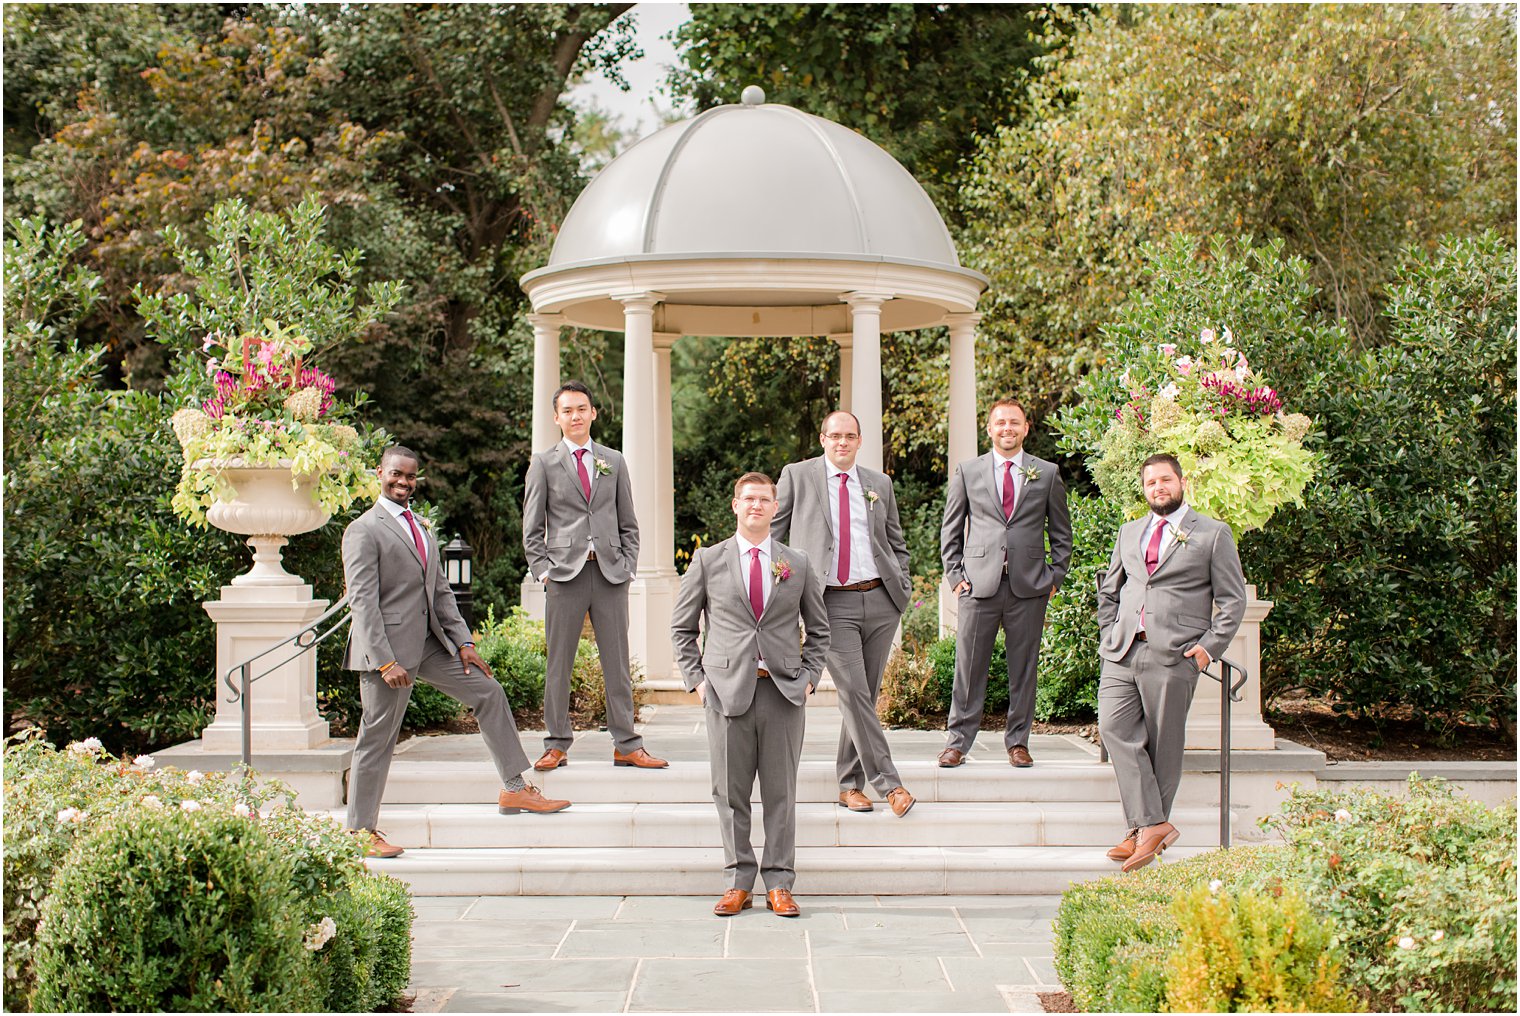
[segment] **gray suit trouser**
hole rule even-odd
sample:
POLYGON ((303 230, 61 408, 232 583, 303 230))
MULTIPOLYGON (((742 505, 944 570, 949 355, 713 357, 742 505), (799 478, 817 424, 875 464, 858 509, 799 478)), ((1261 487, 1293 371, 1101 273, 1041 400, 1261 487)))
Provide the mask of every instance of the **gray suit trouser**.
MULTIPOLYGON (((411 694, 411 686, 393 689, 375 670, 361 673, 362 718, 352 758, 348 795, 347 828, 374 830, 400 726, 411 694)), ((474 668, 469 670, 430 633, 425 644, 423 659, 410 676, 424 681, 472 709, 489 752, 504 785, 529 767, 505 693, 499 682, 474 668)))
POLYGON ((634 732, 634 706, 629 664, 629 583, 611 584, 594 561, 587 561, 575 578, 562 582, 550 580, 546 585, 545 626, 547 658, 544 710, 547 730, 544 747, 568 752, 575 738, 569 715, 571 678, 576 651, 585 619, 589 613, 603 673, 608 728, 617 752, 627 754, 643 746, 642 737, 634 732))
POLYGON ((767 889, 791 889, 795 881, 796 787, 805 720, 805 706, 789 702, 768 678, 757 678, 754 701, 748 711, 737 717, 724 716, 713 707, 715 697, 709 696, 705 716, 710 752, 713 802, 716 806, 724 850, 726 886, 752 892, 759 872, 767 889), (752 816, 751 798, 757 775, 760 786, 764 832, 763 865, 757 866, 751 835, 752 816))
POLYGON ((950 714, 947 723, 947 747, 969 753, 981 723, 991 660, 999 627, 1004 630, 1009 701, 1005 727, 1005 750, 1017 746, 1027 746, 1035 707, 1038 657, 1049 596, 1043 595, 1027 598, 1014 595, 1005 574, 993 596, 982 598, 966 595, 959 596, 955 670, 950 714))
POLYGON ((827 666, 838 692, 842 721, 836 764, 840 790, 861 789, 867 779, 882 797, 903 784, 890 755, 890 749, 877 714, 877 701, 900 614, 884 586, 867 591, 827 590, 824 597, 830 626, 827 666))
POLYGON ((1100 734, 1111 758, 1128 827, 1138 829, 1168 821, 1181 776, 1186 736, 1186 720, 1200 672, 1193 661, 1184 657, 1174 662, 1163 662, 1146 641, 1135 640, 1121 661, 1102 663, 1098 697, 1100 734))

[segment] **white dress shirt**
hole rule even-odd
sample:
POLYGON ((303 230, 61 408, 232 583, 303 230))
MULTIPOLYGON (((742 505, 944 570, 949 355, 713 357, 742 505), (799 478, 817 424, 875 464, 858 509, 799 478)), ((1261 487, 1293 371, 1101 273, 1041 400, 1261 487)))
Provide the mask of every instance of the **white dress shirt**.
POLYGON ((838 531, 838 496, 841 471, 830 464, 827 471, 828 483, 828 513, 830 527, 836 534, 835 548, 825 582, 826 586, 843 584, 848 585, 879 578, 880 573, 875 563, 871 542, 868 512, 871 507, 865 497, 865 493, 856 465, 842 473, 848 477, 847 487, 850 521, 850 564, 848 576, 842 584, 838 578, 839 552, 841 544, 838 531))
MULTIPOLYGON (((415 545, 415 540, 411 526, 401 513, 411 510, 409 506, 399 504, 386 497, 382 496, 378 501, 393 517, 403 532, 409 542, 415 545)), ((413 511, 413 519, 419 532, 425 532, 425 528, 419 516, 413 511)), ((424 547, 429 544, 424 534, 424 547)))
POLYGON ((1000 505, 1006 471, 1006 463, 1014 463, 1013 477, 1015 494, 1015 509, 1022 496, 1022 490, 1025 480, 1022 472, 1025 467, 1025 454, 1022 449, 1012 458, 1003 457, 997 450, 993 448, 994 468, 994 488, 1000 505))
MULTIPOLYGON (((572 467, 575 467, 575 453, 579 450, 584 449, 586 453, 582 458, 586 471, 589 485, 593 495, 597 481, 596 458, 593 443, 589 438, 585 445, 577 445, 565 437, 562 442, 571 456, 572 467)), ((587 538, 586 557, 594 551, 594 543, 588 526, 587 538)), ((579 471, 576 467, 577 481, 579 476, 579 471)), ((587 558, 582 558, 583 565, 587 558)))
MULTIPOLYGON (((741 565, 740 569, 745 603, 749 604, 749 589, 751 562, 751 550, 758 547, 760 551, 760 562, 762 602, 762 611, 769 602, 773 585, 771 544, 771 540, 768 536, 758 544, 751 543, 743 536, 736 533, 735 540, 741 565)), ((757 668, 769 670, 762 656, 757 661, 757 668)))

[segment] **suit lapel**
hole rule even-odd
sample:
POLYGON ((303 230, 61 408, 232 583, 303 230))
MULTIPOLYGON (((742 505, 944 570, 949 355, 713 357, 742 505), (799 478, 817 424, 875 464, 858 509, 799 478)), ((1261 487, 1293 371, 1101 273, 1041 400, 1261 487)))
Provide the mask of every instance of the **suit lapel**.
POLYGON ((826 456, 820 456, 817 460, 818 465, 814 471, 816 489, 828 530, 837 538, 837 502, 831 501, 829 492, 830 488, 829 478, 832 470, 826 456))
POLYGON ((735 588, 745 610, 753 616, 748 604, 748 582, 744 567, 739 558, 738 548, 736 538, 731 537, 718 545, 735 588))
POLYGON ((1001 508, 1001 498, 991 478, 993 467, 993 454, 988 452, 973 460, 971 476, 968 480, 969 489, 968 494, 972 503, 980 502, 991 506, 994 517, 1003 518, 1001 508))
POLYGON ((870 534, 873 553, 879 558, 887 554, 884 513, 880 518, 874 509, 875 505, 869 496, 874 492, 877 496, 877 504, 882 499, 883 491, 874 473, 868 474, 867 470, 860 470, 860 474, 867 516, 868 530, 870 534))
POLYGON ((408 533, 404 532, 402 528, 405 524, 405 520, 391 515, 389 511, 377 503, 371 510, 375 515, 381 528, 388 531, 403 545, 420 567, 422 567, 422 561, 418 553, 415 543, 408 533))
POLYGON ((612 465, 608 472, 604 474, 597 474, 596 464, 598 459, 594 442, 588 445, 587 467, 592 477, 592 488, 591 505, 596 507, 609 502, 615 493, 615 476, 616 466, 612 465))
MULTIPOLYGON (((563 442, 558 442, 553 453, 561 463, 574 493, 584 502, 584 495, 582 491, 574 456, 565 446, 563 442)), ((591 463, 587 463, 587 469, 592 468, 591 463)), ((593 494, 596 488, 593 483, 593 494)))
POLYGON ((1045 479, 1046 473, 1045 464, 1026 453, 1024 469, 1033 469, 1041 474, 1039 481, 1024 479, 1019 489, 1013 515, 1010 521, 1017 519, 1023 511, 1031 493, 1035 485, 1045 479))
POLYGON ((772 544, 772 575, 770 595, 765 603, 759 620, 763 622, 767 615, 772 611, 781 595, 789 595, 789 588, 788 584, 792 579, 781 580, 775 574, 775 565, 779 563, 784 564, 795 578, 794 563, 788 555, 777 550, 777 545, 773 539, 772 544))

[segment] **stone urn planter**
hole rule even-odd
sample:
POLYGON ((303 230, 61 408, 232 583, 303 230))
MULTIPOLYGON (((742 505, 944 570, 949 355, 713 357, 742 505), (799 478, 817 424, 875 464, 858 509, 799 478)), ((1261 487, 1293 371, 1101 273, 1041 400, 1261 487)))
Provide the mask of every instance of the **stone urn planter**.
POLYGON ((331 516, 317 505, 316 494, 320 474, 295 477, 289 462, 278 465, 252 465, 238 458, 224 461, 198 460, 192 468, 214 471, 232 488, 232 499, 220 499, 206 511, 207 522, 219 529, 248 537, 247 543, 253 552, 254 563, 250 570, 232 579, 233 586, 302 586, 303 579, 284 570, 281 551, 288 537, 316 530, 326 523, 331 516))

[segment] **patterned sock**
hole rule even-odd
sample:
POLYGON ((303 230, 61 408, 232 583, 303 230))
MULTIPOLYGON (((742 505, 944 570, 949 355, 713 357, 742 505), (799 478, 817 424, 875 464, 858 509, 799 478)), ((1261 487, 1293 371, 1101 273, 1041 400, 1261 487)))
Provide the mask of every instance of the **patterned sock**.
POLYGON ((526 789, 527 784, 520 774, 507 781, 505 789, 511 792, 517 792, 526 789))

